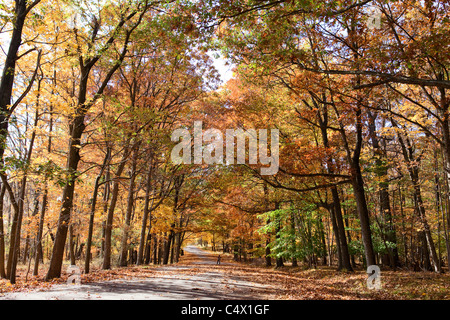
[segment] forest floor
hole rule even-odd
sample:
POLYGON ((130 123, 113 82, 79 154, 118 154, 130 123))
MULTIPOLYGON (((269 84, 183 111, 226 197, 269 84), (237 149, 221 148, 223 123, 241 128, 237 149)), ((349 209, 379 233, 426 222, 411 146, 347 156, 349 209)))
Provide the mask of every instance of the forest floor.
POLYGON ((8 280, 0 279, 0 300, 97 300, 148 299, 152 300, 213 299, 222 299, 226 300, 239 299, 257 300, 262 299, 318 299, 352 300, 359 299, 450 299, 450 273, 438 275, 430 272, 390 271, 381 271, 382 288, 378 290, 369 290, 366 284, 367 274, 363 270, 350 273, 338 272, 328 267, 304 270, 300 267, 285 267, 277 269, 233 262, 230 255, 221 255, 221 265, 216 264, 218 253, 208 252, 193 246, 187 246, 180 262, 174 265, 158 266, 132 266, 105 270, 95 269, 89 274, 81 274, 81 285, 66 285, 68 274, 64 274, 61 278, 50 282, 41 281, 43 274, 38 277, 28 276, 28 281, 25 281, 25 268, 19 270, 19 276, 16 285, 11 285, 8 280))

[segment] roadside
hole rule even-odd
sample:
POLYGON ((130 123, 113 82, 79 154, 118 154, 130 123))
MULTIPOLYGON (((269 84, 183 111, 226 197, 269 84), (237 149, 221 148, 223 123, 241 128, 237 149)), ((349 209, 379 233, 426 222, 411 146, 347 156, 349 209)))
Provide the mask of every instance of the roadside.
POLYGON ((88 275, 81 275, 81 285, 70 285, 63 283, 48 284, 39 288, 31 288, 4 293, 0 293, 0 299, 7 300, 121 300, 139 300, 146 299, 150 300, 221 299, 225 300, 244 299, 250 300, 261 299, 268 299, 267 289, 270 289, 270 285, 247 281, 241 277, 227 274, 222 267, 237 265, 227 262, 217 266, 216 262, 217 258, 195 247, 186 247, 185 259, 180 264, 152 267, 131 267, 105 272, 98 271, 88 275), (104 278, 113 277, 119 275, 118 279, 100 280, 104 278))

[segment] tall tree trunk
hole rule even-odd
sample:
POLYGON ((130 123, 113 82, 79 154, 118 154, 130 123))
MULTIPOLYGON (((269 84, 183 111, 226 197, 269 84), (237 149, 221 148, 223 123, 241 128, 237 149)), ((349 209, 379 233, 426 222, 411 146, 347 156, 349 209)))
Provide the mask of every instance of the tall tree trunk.
POLYGON ((147 265, 147 264, 151 263, 152 257, 152 242, 156 241, 155 240, 154 236, 152 236, 151 229, 151 220, 150 222, 149 229, 146 236, 145 247, 144 251, 144 255, 142 263, 147 265))
MULTIPOLYGON (((17 0, 15 3, 13 26, 11 37, 8 50, 5 61, 3 65, 3 72, 0 81, 0 165, 3 169, 3 158, 6 146, 6 142, 8 133, 9 118, 13 110, 10 108, 12 101, 12 94, 15 76, 15 71, 18 58, 18 52, 22 42, 22 34, 25 21, 27 15, 30 11, 32 7, 31 6, 27 7, 27 0, 17 0)), ((40 2, 41 1, 34 1, 33 6, 40 2)))
MULTIPOLYGON (((14 241, 10 241, 10 255, 12 256, 10 268, 8 269, 10 282, 14 285, 16 278, 16 270, 20 252, 20 240, 21 230, 23 218, 25 197, 28 174, 28 167, 31 162, 32 153, 36 136, 36 131, 39 119, 39 93, 37 97, 35 116, 33 130, 25 161, 25 171, 21 183, 18 202, 18 211, 15 229, 11 229, 11 234, 15 233, 14 234, 14 241)), ((38 83, 38 92, 40 91, 41 79, 38 83)))
MULTIPOLYGON (((360 161, 360 157, 363 143, 361 99, 359 98, 356 104, 355 117, 356 141, 353 154, 350 149, 343 124, 340 121, 341 133, 346 151, 351 173, 351 182, 356 203, 357 211, 360 222, 362 243, 364 247, 364 254, 366 265, 376 265, 376 261, 373 246, 370 224, 369 212, 365 196, 364 183, 361 170, 360 161)), ((358 78, 357 85, 359 82, 358 78)))
POLYGON ((33 273, 34 276, 37 276, 39 271, 39 263, 44 261, 43 260, 43 255, 42 242, 44 223, 46 210, 48 202, 48 190, 47 183, 45 183, 44 190, 44 194, 43 194, 41 210, 39 219, 38 230, 36 237, 35 261, 33 273))
MULTIPOLYGON (((39 263, 42 262, 43 264, 43 254, 42 243, 43 231, 45 219, 45 215, 48 203, 48 177, 45 177, 44 190, 44 194, 43 194, 41 211, 39 219, 38 232, 36 238, 35 262, 34 266, 33 275, 37 276, 39 272, 39 263)), ((53 105, 54 104, 50 103, 49 110, 49 132, 48 136, 47 151, 50 155, 52 148, 52 142, 53 120, 53 105)), ((52 80, 54 87, 56 84, 56 71, 54 71, 52 80)), ((51 94, 54 95, 54 89, 52 89, 51 94)))
POLYGON ((5 266, 5 250, 4 231, 3 215, 4 211, 4 197, 6 189, 4 185, 2 185, 0 192, 0 275, 1 279, 6 277, 5 266))
MULTIPOLYGON (((275 218, 276 227, 275 230, 276 233, 275 236, 277 242, 280 237, 281 225, 281 219, 278 213, 275 218)), ((279 268, 284 266, 283 259, 282 257, 277 257, 276 260, 276 268, 279 268)), ((278 210, 279 208, 279 204, 277 201, 275 204, 275 210, 278 210)))
MULTIPOLYGON (((335 234, 338 256, 338 270, 344 268, 349 271, 353 271, 350 261, 350 258, 343 220, 339 194, 336 186, 332 186, 331 190, 333 202, 333 207, 330 212, 332 221, 333 230, 335 234)), ((328 111, 328 107, 325 94, 324 93, 322 99, 324 103, 320 104, 320 101, 315 101, 315 96, 311 96, 316 106, 322 106, 317 111, 317 117, 321 133, 324 148, 329 148, 328 127, 329 118, 328 111)), ((332 175, 335 173, 335 161, 330 154, 327 158, 327 172, 332 175)))
POLYGON ((134 194, 136 174, 136 170, 137 162, 139 154, 139 147, 140 143, 138 141, 134 147, 130 173, 130 179, 126 213, 121 242, 121 251, 119 265, 122 266, 127 266, 128 239, 128 235, 130 230, 131 224, 131 217, 133 209, 134 203, 134 194))
POLYGON ((79 89, 76 114, 69 127, 70 137, 66 168, 68 175, 65 186, 63 190, 62 201, 55 239, 49 268, 45 278, 47 280, 60 277, 64 255, 64 251, 73 203, 74 197, 75 183, 78 176, 77 170, 80 159, 81 138, 85 129, 85 125, 84 121, 87 110, 85 105, 90 68, 81 67, 81 79, 79 89))
MULTIPOLYGON (((26 17, 32 8, 31 4, 27 7, 27 0, 19 0, 15 2, 13 26, 11 37, 8 50, 5 61, 3 65, 3 71, 0 83, 0 108, 1 112, 0 119, 1 129, 7 129, 7 119, 10 112, 8 106, 11 102, 13 85, 14 85, 15 72, 19 49, 22 43, 22 33, 26 17), (6 127, 4 127, 5 123, 6 127)), ((3 156, 4 146, 2 142, 0 152, 3 156)), ((5 131, 0 133, 6 138, 7 131, 5 131)), ((34 1, 33 6, 37 5, 41 1, 39 0, 38 1, 34 1)))
POLYGON ((173 223, 171 226, 171 229, 168 236, 164 238, 164 243, 162 264, 166 265, 167 264, 168 264, 170 256, 170 250, 172 242, 172 240, 174 233, 173 231, 174 225, 173 223))
MULTIPOLYGON (((382 151, 379 139, 376 132, 376 122, 377 114, 368 111, 369 121, 368 127, 374 153, 376 170, 375 171, 378 179, 380 211, 382 217, 384 218, 380 226, 384 241, 392 242, 396 247, 396 237, 395 230, 393 226, 389 194, 389 182, 387 181, 388 171, 388 167, 384 164, 383 159, 385 156, 382 151)), ((383 258, 383 260, 388 260, 391 268, 395 269, 398 264, 398 249, 385 248, 389 252, 383 258)))
MULTIPOLYGON (((446 208, 447 206, 446 215, 446 219, 444 217, 444 221, 446 220, 447 230, 444 229, 444 236, 446 240, 447 258, 448 264, 450 267, 450 113, 449 109, 450 105, 450 100, 447 96, 445 88, 439 88, 439 105, 438 110, 440 117, 441 121, 439 122, 441 125, 443 141, 443 171, 445 176, 446 208)), ((440 80, 444 79, 444 75, 442 72, 437 75, 440 80)), ((431 101, 434 103, 436 101, 431 101)))
POLYGON ((71 266, 76 264, 75 253, 75 247, 74 249, 75 243, 74 238, 73 223, 70 223, 69 230, 69 254, 71 266))
MULTIPOLYGON (((177 215, 178 207, 179 195, 182 185, 184 181, 184 176, 183 175, 175 177, 175 181, 174 188, 175 186, 174 202, 172 212, 173 210, 173 220, 175 221, 177 215)), ((164 248, 163 264, 167 264, 169 262, 170 254, 170 250, 175 232, 174 227, 175 229, 175 222, 171 224, 169 234, 167 240, 165 241, 164 248)))
POLYGON ((431 232, 426 216, 425 209, 422 198, 421 193, 420 187, 417 182, 414 187, 414 196, 417 204, 417 208, 419 216, 419 220, 422 224, 425 243, 428 250, 429 256, 431 258, 431 262, 434 272, 440 272, 439 263, 434 242, 432 238, 431 232))
POLYGON ((129 140, 128 140, 124 149, 121 161, 117 169, 115 176, 116 180, 114 182, 113 188, 111 194, 111 200, 106 221, 105 229, 105 233, 103 262, 102 269, 111 269, 111 262, 112 240, 112 228, 114 213, 118 197, 119 188, 120 184, 119 179, 125 167, 126 161, 128 157, 128 153, 129 140))
MULTIPOLYGON (((343 269, 343 259, 341 242, 340 237, 341 236, 338 228, 336 216, 336 208, 333 203, 329 208, 330 218, 335 239, 336 243, 337 255, 338 264, 337 269, 339 271, 343 269)), ((331 255, 330 258, 331 260, 331 255)))
MULTIPOLYGON (((414 159, 414 152, 413 147, 407 136, 403 137, 399 132, 397 135, 408 170, 414 190, 414 200, 416 205, 416 209, 420 223, 424 232, 424 236, 426 241, 431 260, 432 267, 435 272, 440 272, 438 258, 428 222, 426 217, 426 213, 422 198, 419 177, 419 170, 418 166, 420 161, 420 156, 418 159, 414 159)), ((392 118, 391 121, 394 127, 398 128, 397 124, 392 118)))
POLYGON ((376 263, 371 235, 370 222, 369 217, 369 213, 365 196, 364 185, 359 162, 354 164, 353 168, 354 172, 352 175, 352 184, 355 196, 357 208, 358 215, 360 220, 362 240, 365 252, 365 258, 367 265, 376 265, 376 263))
MULTIPOLYGON (((121 65, 127 53, 131 34, 140 23, 146 11, 149 7, 145 6, 141 12, 137 21, 130 27, 125 32, 123 39, 123 46, 119 56, 114 62, 106 74, 98 89, 89 101, 87 101, 88 83, 90 73, 95 64, 99 61, 104 51, 99 50, 97 55, 86 58, 79 56, 80 66, 80 82, 78 88, 77 104, 74 118, 70 121, 69 132, 70 138, 66 169, 69 175, 62 196, 62 203, 49 269, 45 278, 47 280, 60 277, 62 264, 64 256, 64 250, 74 197, 75 183, 78 176, 77 170, 80 159, 81 138, 84 132, 86 126, 84 122, 86 113, 95 102, 103 93, 111 78, 121 65)), ((117 31, 122 30, 126 22, 133 18, 138 11, 136 9, 126 16, 122 16, 115 29, 117 31)), ((116 31, 104 44, 105 51, 112 44, 121 33, 116 31)))
POLYGON ((293 268, 298 266, 297 259, 295 255, 297 251, 296 242, 296 236, 295 238, 296 232, 295 221, 294 210, 291 210, 289 220, 290 218, 290 226, 292 234, 291 242, 290 246, 291 245, 293 252, 292 259, 291 259, 293 268))
MULTIPOLYGON (((272 265, 271 252, 270 248, 271 238, 271 234, 267 232, 266 236, 265 257, 265 265, 268 267, 272 265)), ((266 182, 263 185, 264 196, 265 208, 266 212, 270 211, 269 202, 269 190, 266 182)), ((270 217, 268 217, 266 223, 268 226, 270 223, 270 217)))
POLYGON ((151 228, 151 216, 149 220, 150 208, 150 197, 152 189, 151 179, 152 175, 152 159, 150 156, 150 162, 147 175, 144 205, 143 214, 141 227, 140 240, 138 252, 137 264, 139 265, 143 263, 144 259, 144 249, 149 247, 150 243, 149 242, 152 237, 145 237, 145 234, 147 227, 148 220, 149 222, 148 232, 150 236, 151 228))
POLYGON ((86 242, 86 251, 85 264, 84 271, 87 275, 90 271, 91 249, 94 224, 95 212, 96 204, 98 195, 99 183, 100 183, 101 175, 98 175, 95 181, 95 182, 92 199, 90 215, 89 217, 88 236, 86 242))
POLYGON ((98 190, 100 186, 100 181, 104 171, 107 165, 109 165, 111 153, 110 147, 108 146, 102 166, 100 172, 96 178, 93 193, 89 220, 88 235, 86 242, 86 249, 85 266, 84 271, 87 275, 90 271, 91 250, 93 233, 96 206, 98 195, 98 190))
MULTIPOLYGON (((319 216, 316 221, 317 223, 317 227, 319 235, 321 248, 321 251, 322 265, 326 265, 327 263, 327 250, 326 245, 325 232, 323 222, 321 217, 319 216)), ((296 266, 297 266, 297 262, 295 265, 296 266)), ((294 266, 294 262, 293 265, 294 266)))
MULTIPOLYGON (((443 226, 444 239, 445 239, 447 255, 447 265, 450 266, 450 211, 449 204, 450 206, 449 195, 449 187, 447 183, 444 183, 444 196, 439 198, 440 200, 440 207, 442 216, 443 226), (444 200, 442 199, 445 199, 445 203, 444 205, 444 200)), ((444 171, 444 179, 446 180, 445 176, 447 175, 444 171)), ((444 163, 444 167, 445 169, 445 165, 444 163)))
MULTIPOLYGON (((105 179, 105 183, 103 196, 104 206, 103 204, 102 216, 107 216, 108 212, 108 204, 111 191, 110 172, 110 165, 108 165, 106 169, 105 179)), ((104 256, 105 248, 105 241, 106 221, 103 217, 102 222, 102 229, 101 250, 101 254, 102 258, 104 256)))
POLYGON ((334 185, 331 189, 335 219, 336 219, 337 231, 339 235, 338 240, 340 241, 336 244, 340 247, 342 267, 348 271, 354 271, 350 262, 350 257, 347 240, 346 236, 344 223, 342 213, 342 211, 339 194, 337 189, 334 185))

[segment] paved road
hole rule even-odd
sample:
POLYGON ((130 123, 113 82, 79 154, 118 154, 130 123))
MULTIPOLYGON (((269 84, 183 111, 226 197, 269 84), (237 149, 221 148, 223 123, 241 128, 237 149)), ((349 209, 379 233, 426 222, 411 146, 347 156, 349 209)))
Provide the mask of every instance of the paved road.
MULTIPOLYGON (((145 278, 111 280, 101 282, 82 284, 78 286, 70 285, 55 285, 50 290, 10 293, 0 296, 3 300, 122 300, 173 300, 196 299, 264 299, 266 286, 244 280, 238 277, 232 277, 228 275, 225 268, 218 266, 211 271, 211 265, 216 263, 216 256, 209 255, 197 247, 189 246, 184 249, 197 257, 191 265, 173 265, 156 268, 157 276, 145 278), (189 273, 194 267, 198 271, 189 273), (205 271, 201 270, 203 264, 205 271)), ((226 266, 232 263, 222 263, 226 266)))
MULTIPOLYGON (((204 265, 216 265, 217 263, 217 256, 206 254, 205 251, 195 246, 185 246, 184 251, 191 253, 195 255, 196 255, 198 261, 193 262, 193 264, 204 265)), ((221 262, 220 265, 233 265, 233 263, 221 262)))

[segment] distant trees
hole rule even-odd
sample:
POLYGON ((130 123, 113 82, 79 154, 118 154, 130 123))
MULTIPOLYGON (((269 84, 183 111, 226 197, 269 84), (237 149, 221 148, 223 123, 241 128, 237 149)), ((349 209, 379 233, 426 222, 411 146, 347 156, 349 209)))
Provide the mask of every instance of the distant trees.
MULTIPOLYGON (((281 202, 297 202, 295 192, 299 192, 320 210, 328 208, 338 255, 338 267, 342 268, 343 262, 349 268, 347 250, 364 254, 363 262, 368 265, 378 263, 381 256, 384 263, 394 268, 403 262, 411 268, 416 268, 413 264, 439 272, 442 264, 437 252, 448 247, 448 239, 443 247, 442 240, 448 238, 448 206, 430 207, 434 212, 428 217, 420 188, 427 186, 427 176, 439 176, 429 188, 442 191, 445 174, 446 148, 445 137, 449 132, 444 113, 448 101, 443 101, 449 84, 447 69, 448 61, 433 44, 448 43, 449 38, 442 34, 447 29, 445 12, 448 8, 449 2, 393 2, 373 3, 369 1, 356 3, 318 2, 313 6, 307 3, 242 1, 240 5, 216 7, 215 14, 207 16, 210 25, 218 25, 218 47, 237 64, 242 88, 228 87, 232 109, 238 111, 242 109, 261 118, 266 114, 275 118, 272 125, 279 127, 283 133, 283 157, 279 174, 275 177, 260 177, 273 188, 293 192, 281 202), (408 221, 419 233, 408 233, 412 240, 406 244, 402 253, 398 235, 399 225, 405 226, 408 221), (368 28, 367 20, 374 8, 380 12, 381 22, 380 28, 368 28), (407 202, 404 193, 396 199, 394 190, 413 189, 412 195, 407 202), (344 207, 348 214, 340 217, 340 208, 347 200, 354 205, 344 207), (352 234, 349 219, 359 224, 359 232, 352 234), (424 164, 425 149, 432 145, 433 152, 424 164), (405 135, 413 134, 420 146, 410 140, 405 145, 405 135), (260 102, 256 112, 254 96, 269 97, 260 102), (414 209, 412 216, 405 215, 405 205, 414 209), (349 210, 357 213, 357 219, 348 217, 349 210), (427 172, 420 179, 419 166, 427 172), (276 109, 270 104, 277 96, 276 109), (432 159, 438 155, 440 166, 432 159), (429 223, 430 218, 435 228, 432 232, 429 223), (410 175, 411 181, 404 181, 404 177, 410 175), (221 26, 225 21, 227 25, 226 30, 221 26), (440 168, 442 175, 433 171, 440 168), (341 198, 342 190, 347 198, 341 198), (401 207, 401 216, 396 210, 401 207)), ((247 115, 248 127, 262 124, 247 115)), ((445 193, 435 194, 435 199, 447 198, 445 193)), ((285 222, 288 231, 291 223, 285 222)), ((437 200, 429 199, 431 205, 437 200)))

